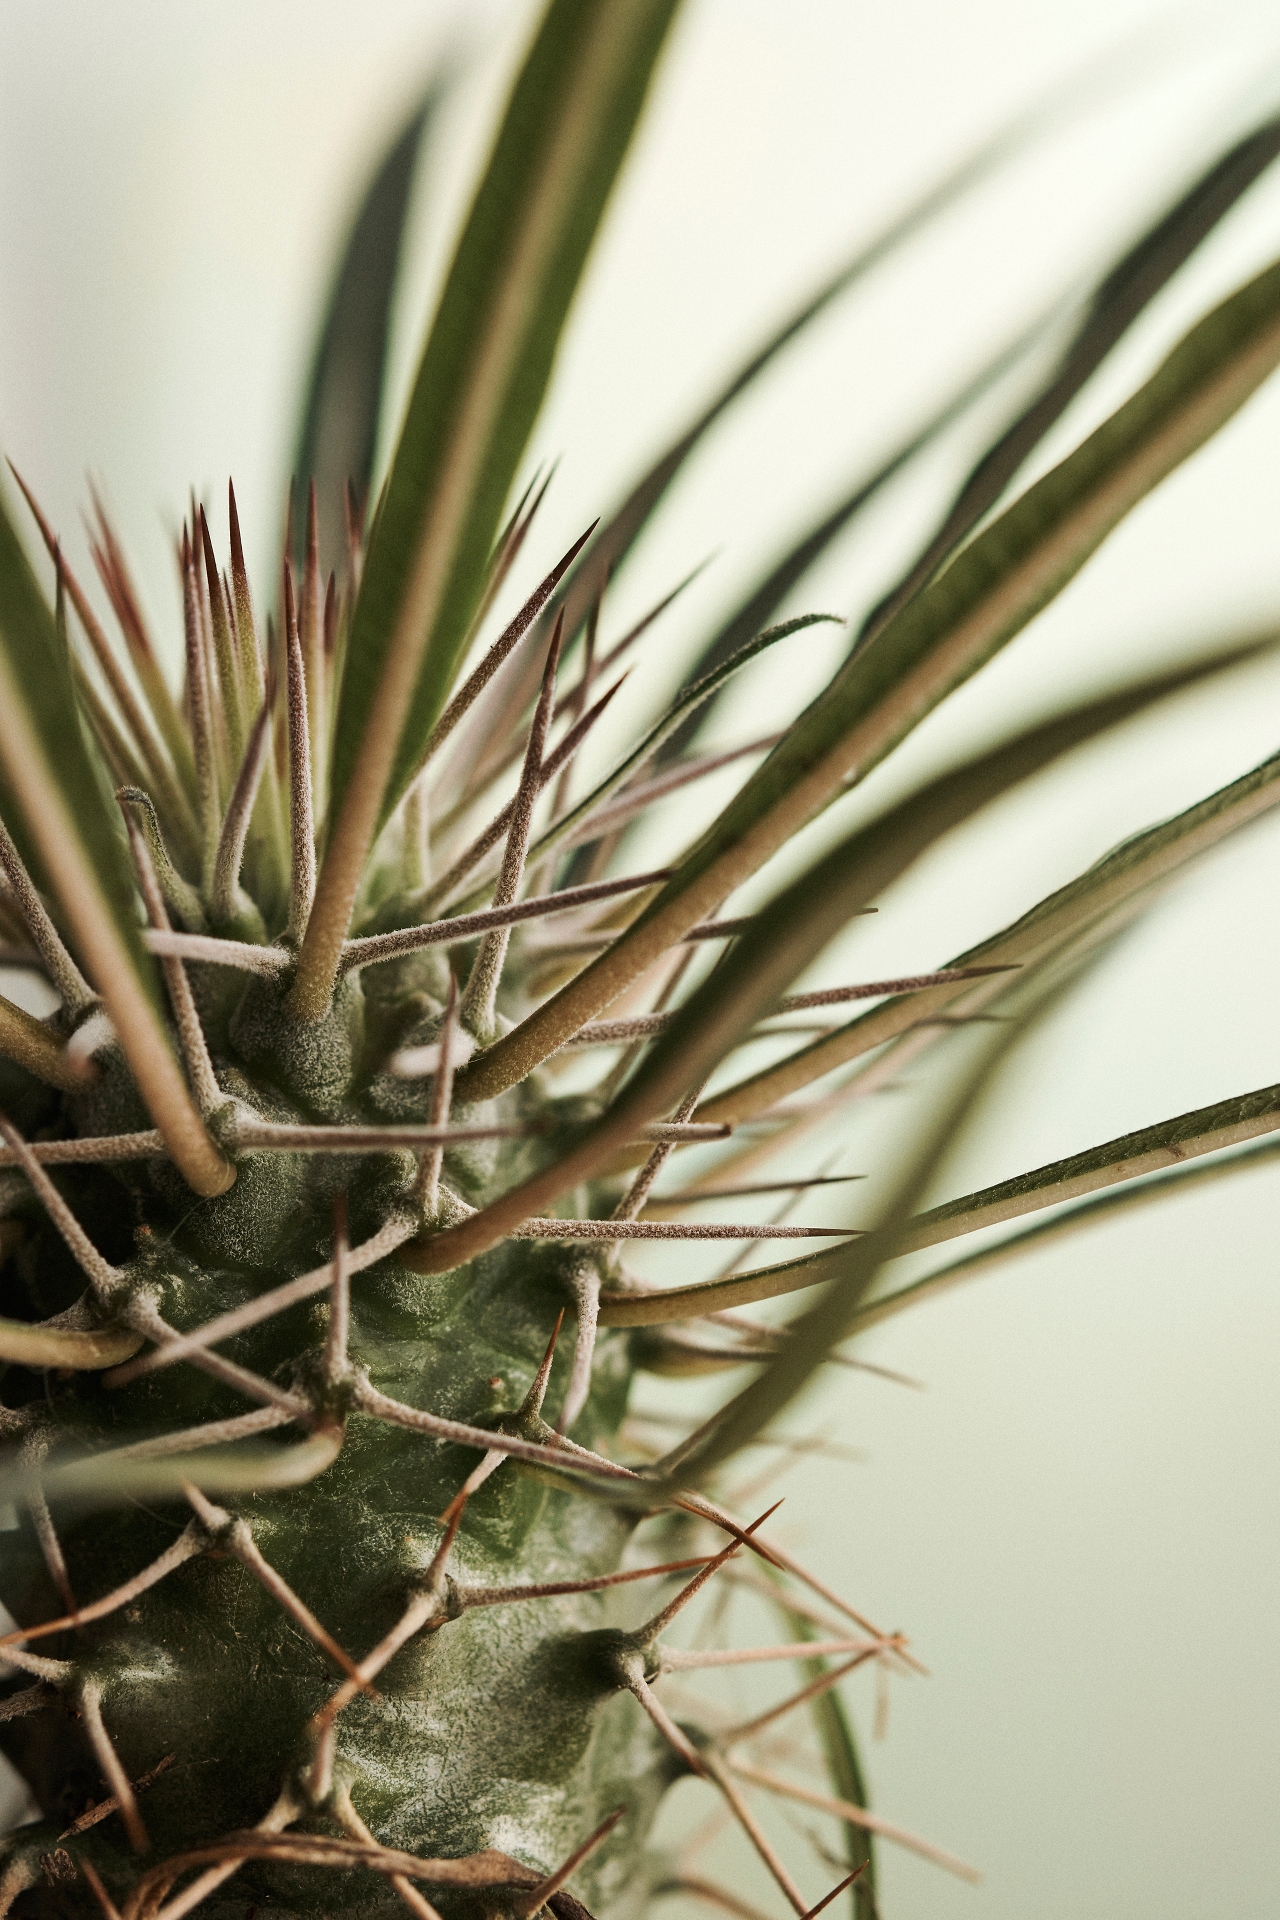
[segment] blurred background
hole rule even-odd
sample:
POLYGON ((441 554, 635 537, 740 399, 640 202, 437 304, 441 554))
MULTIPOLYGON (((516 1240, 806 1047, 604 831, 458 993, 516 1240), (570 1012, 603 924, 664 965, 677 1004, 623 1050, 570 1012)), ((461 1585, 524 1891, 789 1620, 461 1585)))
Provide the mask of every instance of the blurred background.
MULTIPOLYGON (((1276 1175, 1260 1172, 1146 1213, 989 1276, 872 1333, 860 1351, 923 1382, 923 1393, 855 1372, 827 1379, 787 1421, 860 1450, 856 1464, 809 1463, 783 1482, 782 1535, 874 1619, 907 1631, 932 1677, 895 1685, 878 1739, 871 1685, 850 1692, 877 1809, 980 1865, 976 1890, 888 1846, 880 1850, 886 1920, 1273 1913, 1280 1713, 1276 1175)), ((710 554, 714 559, 669 617, 597 754, 604 760, 775 553, 999 345, 1072 295, 1280 92, 1280 31, 1265 5, 1166 6, 1130 0, 897 0, 689 0, 578 303, 528 462, 560 461, 534 542, 544 566, 618 493, 794 299, 994 126, 1048 99, 1039 131, 1008 166, 813 327, 696 457, 614 592, 616 629, 710 554)), ((105 490, 158 627, 181 632, 170 545, 191 485, 222 515, 226 475, 234 474, 258 596, 267 599, 315 318, 362 188, 432 74, 448 62, 456 78, 414 178, 411 258, 397 291, 394 386, 403 395, 467 191, 534 13, 527 0, 287 0, 192 10, 141 0, 0 0, 0 443, 36 490, 84 576, 87 477, 105 490)), ((937 1191, 939 1199, 1277 1077, 1278 822, 1256 828, 1185 879, 1012 1059, 937 1191)), ((1280 379, 1140 509, 1050 610, 918 735, 874 788, 873 800, 1062 693, 1280 614, 1280 379)), ((824 961, 825 978, 870 978, 942 964, 1129 835, 1227 780, 1277 747, 1280 669, 1242 671, 1085 751, 947 841, 824 961)), ((1034 361, 895 485, 799 588, 790 605, 862 617, 1035 373, 1034 361)), ((1278 251, 1280 170, 1272 169, 1154 304, 1041 449, 1041 471, 1133 389, 1195 316, 1278 251)), ((841 641, 821 637, 752 674, 716 720, 730 743, 779 726, 823 682, 841 641)), ((774 1908, 751 1857, 734 1856, 732 1885, 774 1908)), ((855 1170, 896 1098, 887 1095, 841 1164, 855 1170)))

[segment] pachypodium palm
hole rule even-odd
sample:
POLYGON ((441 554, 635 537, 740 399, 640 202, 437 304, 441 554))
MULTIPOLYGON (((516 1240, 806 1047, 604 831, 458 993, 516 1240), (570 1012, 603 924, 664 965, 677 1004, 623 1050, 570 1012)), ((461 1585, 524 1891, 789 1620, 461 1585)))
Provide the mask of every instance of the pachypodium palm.
POLYGON ((1276 1150, 1280 1088, 1267 1087, 921 1212, 923 1190, 1002 1052, 1187 865, 1280 800, 1280 755, 1123 847, 964 954, 924 954, 912 977, 792 990, 837 934, 951 829, 1081 743, 1277 644, 1256 632, 1071 703, 870 813, 744 917, 732 897, 1038 614, 1136 503, 1232 415, 1280 361, 1280 264, 1208 313, 1140 390, 1057 466, 1019 493, 1017 473, 1114 343, 1280 149, 1280 122, 1257 126, 1183 194, 1088 296, 1036 397, 1003 431, 899 585, 849 639, 833 680, 778 736, 699 752, 696 732, 743 668, 827 614, 770 622, 810 565, 880 487, 1030 347, 1002 351, 784 557, 705 647, 672 705, 593 787, 574 764, 666 607, 615 633, 607 588, 684 459, 806 321, 1009 154, 1006 132, 852 258, 733 378, 617 509, 557 558, 500 632, 491 615, 536 550, 543 481, 513 498, 566 314, 675 12, 674 0, 551 0, 519 76, 442 292, 388 476, 364 524, 387 301, 349 296, 391 286, 420 115, 367 198, 318 361, 274 617, 262 621, 247 577, 233 495, 226 557, 194 502, 180 542, 186 668, 174 695, 102 509, 93 551, 124 645, 109 638, 30 493, 54 582, 47 599, 9 518, 0 518, 0 913, 9 959, 44 970, 58 1006, 42 1020, 0 999, 5 1496, 21 1516, 4 1549, 3 1741, 41 1806, 0 1865, 0 1915, 279 1915, 626 1912, 669 1889, 749 1912, 692 1868, 645 1852, 659 1801, 686 1774, 701 1779, 761 1855, 774 1906, 809 1916, 846 1889, 861 1920, 876 1914, 872 1835, 971 1869, 869 1809, 838 1682, 858 1665, 911 1666, 911 1648, 817 1581, 723 1485, 723 1473, 858 1330, 1027 1246, 1276 1150), (792 1224, 794 1205, 842 1177, 768 1165, 920 1057, 912 1150, 845 1228, 792 1224), (627 1411, 634 1374, 750 1368, 750 1381, 663 1453, 627 1411), (747 777, 667 868, 632 871, 632 829, 654 802, 740 760, 747 777), (780 1624, 767 1644, 684 1644, 683 1608, 705 1590, 761 1595, 780 1624), (751 1663, 799 1662, 801 1681, 738 1721, 668 1677, 751 1663), (1051 1216, 896 1290, 882 1275, 894 1257, 1051 1207, 1051 1216), (757 1814, 764 1794, 835 1820, 842 1852, 780 1856, 757 1814), (629 1272, 630 1242, 732 1242, 718 1278, 629 1272), (794 1727, 821 1743, 830 1786, 786 1771, 794 1727), (746 1197, 770 1220, 708 1222, 704 1209, 746 1197), (795 1292, 803 1310, 785 1323, 742 1311, 795 1292), (770 1064, 744 1073, 739 1050, 765 1038, 770 1064), (770 1262, 764 1242, 824 1241, 770 1262), (711 1143, 682 1180, 677 1154, 711 1143))

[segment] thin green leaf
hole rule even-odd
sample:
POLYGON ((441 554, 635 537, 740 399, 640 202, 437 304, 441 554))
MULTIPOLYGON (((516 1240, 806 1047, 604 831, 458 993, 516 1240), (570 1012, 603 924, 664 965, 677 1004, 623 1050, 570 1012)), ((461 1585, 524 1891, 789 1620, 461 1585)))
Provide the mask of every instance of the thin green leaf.
MULTIPOLYGON (((1042 328, 1037 324, 1000 352, 949 396, 915 432, 906 438, 785 553, 722 625, 704 649, 687 679, 692 682, 710 673, 765 623, 831 544, 895 476, 952 424, 1024 354, 1042 328)), ((713 701, 689 716, 664 744, 663 763, 687 749, 715 710, 713 701)))
POLYGON ((511 484, 551 374, 560 334, 599 221, 632 137, 677 0, 551 0, 519 79, 457 250, 421 364, 370 547, 355 611, 334 741, 332 832, 290 1002, 296 1016, 315 1019, 327 1007, 367 852, 402 792, 454 678, 511 484))
POLYGON ((1233 1175, 1266 1167, 1280 1158, 1280 1139, 1266 1136, 1260 1141, 1209 1160, 1206 1164, 1175 1168, 1069 1207, 1046 1222, 1041 1221, 947 1265, 894 1292, 871 1301, 859 1311, 852 1332, 860 1332, 949 1289, 1094 1226, 1104 1225, 1117 1216, 1157 1203, 1233 1175))
POLYGON ((478 1213, 403 1250, 401 1259, 422 1272, 444 1271, 478 1255, 572 1187, 610 1167, 615 1154, 644 1124, 677 1105, 776 1003, 788 985, 844 926, 939 837, 993 799, 1072 748, 1215 667, 1198 662, 1191 667, 1153 677, 1062 714, 943 776, 873 823, 849 835, 757 914, 736 946, 675 1016, 616 1101, 564 1155, 478 1213))
POLYGON ((618 995, 819 812, 869 773, 926 714, 1005 645, 1069 582, 1124 515, 1240 407, 1280 361, 1280 264, 1273 265, 1221 304, 1193 329, 1146 384, 1067 459, 1036 483, 884 628, 874 644, 853 656, 688 854, 674 877, 620 939, 519 1026, 473 1060, 458 1087, 470 1099, 492 1097, 524 1076, 618 995))
MULTIPOLYGON (((371 484, 387 362, 392 301, 401 257, 413 175, 423 139, 447 89, 447 77, 436 76, 382 160, 351 225, 329 295, 300 423, 294 473, 304 487, 313 478, 316 484, 321 572, 343 571, 347 545, 343 509, 343 492, 349 481, 359 501, 367 498, 371 484)), ((294 560, 302 565, 300 546, 294 560)))
MULTIPOLYGON (((1275 754, 1237 780, 1178 815, 1130 838, 1070 883, 1050 895, 1005 929, 957 957, 950 965, 1034 966, 1089 928, 1108 920, 1280 803, 1280 754, 1275 754)), ((961 983, 894 998, 704 1103, 703 1116, 743 1121, 946 1010, 966 1014, 980 1010, 1004 992, 1004 982, 995 978, 977 986, 961 983)))
POLYGON ((1280 116, 1271 116, 1220 156, 1126 252, 1098 286, 1075 333, 1048 382, 987 451, 968 476, 943 521, 906 574, 866 617, 859 640, 860 646, 903 606, 986 514, 1108 354, 1168 282, 1280 153, 1280 116))
MULTIPOLYGON (((1102 1216, 1105 1207, 1135 1206, 1161 1197, 1191 1176, 1169 1174, 1169 1167, 1280 1132, 1280 1084, 1178 1116, 936 1207, 907 1223, 896 1252, 904 1255, 1129 1181, 1143 1182, 1111 1202, 1073 1209, 1042 1227, 1007 1239, 859 1311, 855 1322, 859 1330, 942 1288, 1016 1255, 1037 1240, 1055 1239, 1102 1216), (1141 1180, 1154 1172, 1165 1176, 1158 1182, 1141 1180)), ((844 1248, 710 1282, 649 1294, 603 1293, 600 1302, 600 1325, 649 1325, 704 1315, 776 1297, 828 1281, 842 1269, 844 1248)), ((1242 1153, 1205 1167, 1201 1177, 1209 1180, 1254 1164, 1242 1153)), ((1253 1154, 1266 1159, 1280 1151, 1280 1143, 1269 1142, 1253 1154)))
POLYGON ((50 615, 6 513, 0 505, 0 765, 79 947, 86 974, 105 1002, 139 1088, 176 1164, 195 1191, 205 1196, 225 1190, 236 1177, 201 1121, 171 1047, 156 999, 153 964, 143 947, 133 905, 133 884, 111 803, 78 725, 67 721, 76 709, 69 671, 50 615))

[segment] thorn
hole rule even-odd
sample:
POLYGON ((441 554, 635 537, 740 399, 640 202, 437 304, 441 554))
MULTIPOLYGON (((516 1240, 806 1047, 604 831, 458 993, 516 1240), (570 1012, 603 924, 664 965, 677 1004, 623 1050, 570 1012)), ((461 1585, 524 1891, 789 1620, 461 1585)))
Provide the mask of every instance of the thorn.
MULTIPOLYGON (((498 842, 510 826, 516 804, 514 799, 500 810, 433 888, 429 899, 433 902, 447 898, 475 866, 498 842)), ((626 681, 624 676, 603 693, 587 714, 577 721, 550 755, 544 760, 538 773, 537 790, 539 794, 554 776, 565 767, 626 681)))
POLYGON ((337 1384, 344 1376, 348 1367, 347 1355, 350 1319, 350 1298, 349 1251, 347 1235, 348 1204, 346 1190, 335 1195, 333 1206, 334 1227, 330 1303, 324 1362, 325 1377, 330 1384, 337 1384))
MULTIPOLYGON (((339 1824, 348 1832, 369 1846, 379 1846, 376 1837, 358 1814, 351 1799, 349 1787, 344 1781, 334 1791, 331 1805, 339 1824)), ((388 1882, 406 1906, 422 1920, 441 1920, 439 1913, 406 1875, 391 1874, 388 1882)))
MULTIPOLYGON (((59 1842, 89 1830, 119 1809, 119 1803, 113 1795, 89 1808, 58 1836, 59 1842)), ((132 1783, 135 1794, 140 1793, 150 1788, 176 1761, 176 1753, 170 1752, 132 1783)))
POLYGON ((470 1498, 487 1480, 508 1456, 503 1452, 491 1450, 485 1453, 477 1467, 473 1469, 457 1493, 445 1508, 439 1517, 442 1524, 453 1525, 455 1520, 461 1518, 462 1511, 470 1498))
MULTIPOLYGON (((135 1378, 182 1359, 194 1358, 204 1350, 333 1286, 332 1260, 182 1335, 171 1332, 168 1342, 102 1376, 105 1385, 116 1387, 130 1384, 135 1378)), ((408 1214, 395 1216, 367 1240, 348 1252, 345 1263, 348 1275, 360 1272, 394 1251, 416 1232, 416 1223, 408 1214)))
POLYGON ((448 1558, 454 1544, 464 1513, 468 1497, 464 1492, 452 1502, 450 1516, 446 1523, 444 1536, 428 1568, 425 1583, 429 1591, 438 1599, 444 1591, 445 1573, 448 1558))
MULTIPOLYGON (((217 1082, 200 1018, 183 961, 173 956, 161 956, 161 964, 186 1069, 202 1118, 222 1102, 223 1096, 217 1082)), ((122 808, 138 881, 151 928, 163 932, 170 931, 165 903, 146 842, 131 809, 122 808)))
POLYGON ((783 1502, 779 1500, 742 1531, 741 1537, 732 1539, 728 1546, 706 1563, 701 1570, 664 1609, 635 1631, 634 1637, 642 1647, 651 1647, 666 1628, 705 1584, 740 1548, 761 1525, 775 1513, 783 1502))
MULTIPOLYGON (((846 1228, 824 1228, 771 1223, 692 1223, 581 1219, 532 1216, 512 1226, 506 1237, 513 1240, 539 1239, 569 1243, 611 1242, 619 1240, 690 1241, 743 1241, 751 1243, 768 1239, 789 1240, 809 1238, 848 1239, 860 1237, 861 1230, 846 1228)), ((653 1129, 645 1129, 644 1138, 652 1137, 653 1129)))
POLYGON ((664 1737, 694 1775, 703 1778, 707 1778, 707 1769, 702 1757, 672 1718, 645 1679, 637 1661, 627 1672, 625 1684, 664 1737))
POLYGON ((802 1916, 807 1913, 806 1903, 788 1874, 730 1775, 714 1754, 709 1754, 706 1771, 717 1785, 742 1828, 797 1913, 802 1916))
POLYGON ((757 1716, 730 1729, 718 1738, 726 1749, 754 1737, 765 1728, 811 1700, 819 1697, 838 1684, 841 1679, 875 1655, 870 1649, 857 1653, 837 1667, 830 1668, 807 1685, 778 1704, 757 1716))
POLYGON ((298 616, 298 626, 306 700, 307 726, 310 749, 313 805, 316 812, 322 812, 326 780, 324 763, 327 728, 325 693, 325 654, 319 554, 316 486, 313 478, 308 489, 303 575, 298 616))
POLYGON ((517 1422, 522 1425, 531 1422, 540 1416, 551 1372, 556 1344, 565 1316, 563 1307, 557 1315, 544 1355, 526 1396, 516 1416, 517 1422))
POLYGON ((132 1847, 138 1854, 149 1850, 150 1840, 140 1814, 132 1785, 107 1732, 101 1713, 101 1686, 95 1678, 89 1678, 82 1682, 79 1692, 79 1704, 85 1730, 99 1765, 117 1802, 132 1847))
POLYGON ((570 548, 521 608, 445 708, 428 739, 418 764, 420 769, 437 751, 544 608, 564 574, 599 524, 597 519, 570 548))
POLYGON ((182 1491, 207 1533, 244 1565, 284 1610, 357 1686, 362 1686, 375 1700, 381 1696, 362 1678, 356 1664, 261 1552, 254 1539, 248 1522, 216 1506, 191 1482, 183 1481, 182 1491))
POLYGON ((598 1591, 648 1578, 663 1577, 707 1564, 708 1555, 690 1558, 580 1580, 503 1588, 459 1588, 455 1590, 464 1607, 488 1606, 598 1591))
POLYGON ((343 943, 341 971, 412 953, 430 945, 460 943, 495 928, 577 909, 594 902, 657 885, 669 878, 674 869, 660 869, 572 888, 566 888, 501 907, 441 919, 384 934, 351 938, 343 943))
POLYGON ((89 1884, 105 1920, 121 1920, 120 1914, 100 1878, 92 1862, 86 1857, 81 1857, 77 1863, 89 1884))
MULTIPOLYGON (((458 1034, 458 995, 456 979, 450 969, 448 995, 438 1041, 439 1053, 434 1075, 429 1124, 439 1127, 447 1126, 450 1118, 458 1034)), ((439 1209, 439 1186, 445 1148, 442 1143, 426 1150, 421 1157, 418 1176, 413 1189, 412 1200, 424 1219, 433 1221, 439 1209)))
POLYGON ((577 1323, 574 1350, 569 1379, 560 1413, 556 1422, 556 1431, 563 1436, 572 1427, 586 1402, 589 1393, 598 1330, 601 1277, 596 1261, 588 1260, 577 1263, 570 1278, 575 1303, 577 1323))
POLYGON ((614 1809, 588 1838, 545 1880, 527 1894, 520 1896, 516 1904, 516 1912, 530 1920, 568 1880, 573 1873, 607 1837, 628 1812, 627 1805, 620 1805, 614 1809))
POLYGON ((864 1873, 869 1862, 865 1861, 835 1886, 828 1894, 808 1911, 802 1920, 815 1920, 817 1916, 864 1873))
POLYGON ((771 1772, 740 1762, 733 1762, 733 1772, 743 1779, 759 1785, 776 1794, 799 1801, 892 1840, 973 1884, 980 1883, 982 1875, 972 1865, 915 1834, 854 1803, 802 1787, 771 1772))
MULTIPOLYGON (((673 1142, 663 1142, 656 1147, 614 1210, 613 1221, 634 1221, 638 1216, 654 1183, 673 1150, 673 1142)), ((702 1084, 688 1094, 677 1109, 674 1119, 675 1124, 683 1125, 690 1122, 701 1096, 702 1084)))
MULTIPOLYGON (((493 891, 494 906, 505 906, 514 902, 523 876, 555 690, 556 675, 563 637, 563 609, 553 629, 539 698, 530 727, 524 763, 508 829, 503 864, 493 891)), ((486 1033, 493 1028, 497 988, 510 939, 510 930, 506 927, 484 936, 462 1002, 462 1020, 472 1033, 486 1033)))
POLYGON ((19 1456, 22 1467, 34 1477, 35 1483, 27 1495, 26 1503, 46 1567, 62 1601, 66 1614, 76 1627, 81 1622, 65 1559, 53 1520, 39 1480, 40 1469, 49 1451, 50 1438, 47 1430, 39 1429, 29 1435, 23 1443, 19 1456))
POLYGON ((291 848, 290 871, 290 901, 287 934, 295 945, 300 943, 305 932, 315 889, 316 871, 313 808, 312 764, 305 668, 294 603, 291 568, 287 562, 284 569, 285 649, 291 848))
POLYGON ((100 1254, 22 1136, 0 1109, 0 1137, 13 1151, 26 1176, 74 1258, 89 1280, 94 1293, 105 1299, 112 1298, 124 1276, 100 1254))

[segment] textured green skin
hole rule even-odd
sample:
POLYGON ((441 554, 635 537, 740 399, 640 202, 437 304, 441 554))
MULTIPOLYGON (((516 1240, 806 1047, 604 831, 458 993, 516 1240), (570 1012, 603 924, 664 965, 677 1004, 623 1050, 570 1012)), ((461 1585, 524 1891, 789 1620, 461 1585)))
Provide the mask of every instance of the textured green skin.
MULTIPOLYGON (((548 1871, 622 1801, 630 1813, 574 1881, 587 1900, 624 1913, 643 1890, 635 1859, 661 1795, 678 1769, 647 1720, 605 1667, 599 1630, 644 1619, 653 1588, 477 1609, 409 1643, 377 1679, 382 1701, 359 1697, 338 1720, 337 1770, 379 1840, 425 1856, 460 1856, 489 1846, 548 1871)), ((236 1559, 206 1553, 88 1631, 37 1645, 102 1679, 104 1718, 131 1778, 176 1753, 177 1759, 141 1802, 155 1860, 258 1821, 307 1755, 302 1729, 342 1676, 236 1559)), ((416 1171, 409 1154, 349 1157, 247 1154, 227 1195, 197 1202, 167 1162, 59 1173, 58 1184, 109 1259, 141 1259, 172 1325, 187 1329, 328 1258, 334 1193, 348 1189, 353 1245, 379 1226, 416 1171)), ((226 1502, 249 1520, 259 1548, 357 1659, 393 1625, 442 1537, 437 1517, 476 1461, 474 1452, 356 1416, 338 1461, 308 1486, 226 1502)), ((384 1393, 480 1425, 520 1404, 566 1294, 567 1249, 513 1243, 454 1273, 427 1280, 389 1259, 353 1279, 350 1354, 384 1393)), ((428 1088, 367 1073, 392 1044, 430 1040, 440 1020, 438 963, 416 958, 347 981, 331 1018, 307 1045, 279 1013, 275 988, 221 973, 196 982, 221 1086, 269 1118, 343 1121, 423 1118, 428 1088)), ((507 1463, 471 1499, 449 1571, 468 1584, 575 1580, 617 1568, 635 1520, 507 1463)), ((242 1397, 181 1364, 111 1392, 85 1373, 61 1381, 9 1368, 6 1402, 47 1399, 56 1428, 100 1446, 245 1411, 242 1397)), ((48 1819, 22 1839, 41 1853, 105 1786, 72 1712, 51 1709, 2 1724, 0 1742, 29 1780, 48 1819)), ((183 1501, 58 1517, 74 1592, 91 1600, 145 1568, 189 1520, 183 1501)), ((242 1918, 255 1902, 277 1915, 405 1911, 381 1877, 249 1864, 200 1912, 242 1918)), ((18 1203, 30 1233, 9 1271, 4 1311, 40 1317, 66 1306, 83 1287, 60 1239, 28 1195, 18 1203)), ((286 1383, 322 1346, 328 1312, 322 1296, 224 1344, 226 1355, 286 1383)), ((27 1121, 97 1133, 142 1123, 123 1072, 107 1060, 97 1088, 69 1115, 33 1086, 3 1089, 27 1121)), ((63 1611, 29 1526, 5 1536, 0 1597, 29 1624, 63 1611)), ((607 1447, 624 1414, 630 1373, 625 1342, 602 1338, 591 1398, 574 1431, 583 1444, 607 1447)), ((504 1141, 450 1152, 444 1179, 475 1205, 546 1148, 504 1141)), ((120 1898, 138 1874, 115 1816, 68 1844, 91 1858, 120 1898)), ((22 1894, 14 1914, 96 1913, 82 1880, 22 1894)), ((546 1406, 553 1413, 567 1376, 567 1354, 558 1355, 546 1406)))

